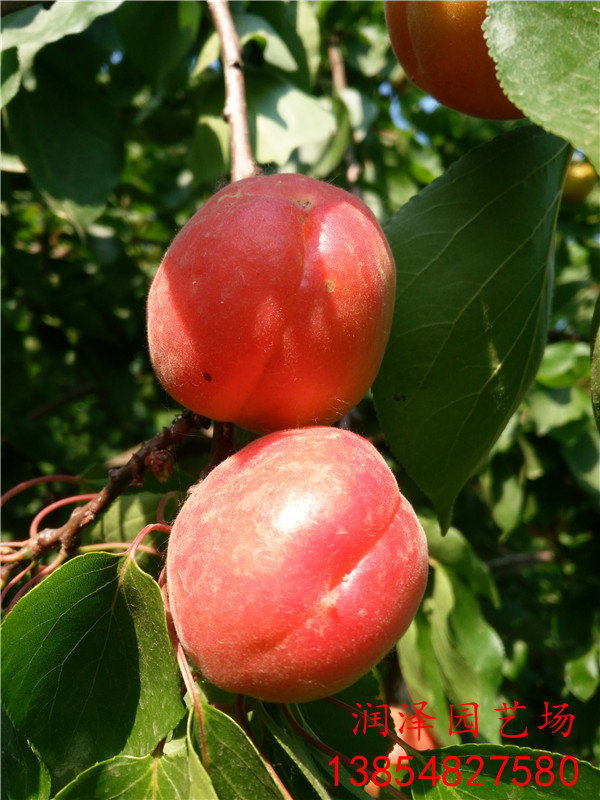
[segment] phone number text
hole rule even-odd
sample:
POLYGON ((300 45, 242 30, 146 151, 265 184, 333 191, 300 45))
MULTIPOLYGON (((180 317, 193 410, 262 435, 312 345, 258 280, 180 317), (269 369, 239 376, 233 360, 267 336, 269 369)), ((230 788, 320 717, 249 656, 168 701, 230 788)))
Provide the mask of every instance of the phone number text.
MULTIPOLYGON (((359 778, 350 777, 350 782, 357 787, 365 786, 369 781, 382 788, 392 785, 408 787, 416 780, 430 781, 434 787, 440 781, 448 787, 457 786, 465 780, 464 785, 468 787, 482 787, 486 785, 484 779, 496 786, 509 780, 516 786, 523 787, 533 783, 541 787, 549 787, 556 781, 567 787, 574 786, 578 777, 578 763, 572 756, 565 756, 558 762, 550 756, 542 755, 536 758, 521 755, 515 756, 488 755, 489 767, 482 776, 486 762, 480 754, 464 758, 465 774, 461 772, 462 761, 458 756, 449 755, 444 757, 432 756, 420 770, 410 765, 413 756, 404 756, 392 765, 388 756, 376 756, 370 764, 366 757, 359 755, 344 761, 349 768, 358 774, 359 778)), ((339 786, 339 756, 335 756, 328 764, 334 767, 334 785, 339 786)))

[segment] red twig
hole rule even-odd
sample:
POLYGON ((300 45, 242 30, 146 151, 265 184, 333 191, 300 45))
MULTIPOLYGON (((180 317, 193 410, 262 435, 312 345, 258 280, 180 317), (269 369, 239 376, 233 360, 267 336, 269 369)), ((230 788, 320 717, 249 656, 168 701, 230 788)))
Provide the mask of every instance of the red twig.
MULTIPOLYGON (((6 610, 7 614, 11 610, 18 600, 31 588, 45 577, 55 570, 63 563, 66 558, 66 553, 61 551, 51 563, 43 567, 15 594, 6 610)), ((8 588, 8 587, 3 591, 2 599, 4 599, 4 595, 8 588)))
POLYGON ((169 534, 171 530, 171 526, 159 523, 152 523, 145 526, 136 536, 128 548, 127 561, 134 560, 137 551, 140 547, 143 540, 147 535, 153 531, 160 531, 169 534))
POLYGON ((35 540, 38 535, 38 530, 40 522, 47 516, 55 510, 70 504, 79 503, 92 500, 96 497, 96 493, 85 494, 66 497, 52 503, 44 507, 33 519, 30 526, 30 540, 35 540))
POLYGON ((169 500, 177 496, 177 492, 171 491, 164 494, 159 502, 157 509, 157 522, 161 524, 168 524, 168 523, 164 515, 166 506, 169 500))
POLYGON ((46 483, 63 482, 74 483, 78 484, 82 483, 82 478, 70 475, 50 475, 48 476, 41 476, 19 483, 3 494, 0 498, 0 506, 2 506, 10 499, 21 492, 40 484, 46 483))

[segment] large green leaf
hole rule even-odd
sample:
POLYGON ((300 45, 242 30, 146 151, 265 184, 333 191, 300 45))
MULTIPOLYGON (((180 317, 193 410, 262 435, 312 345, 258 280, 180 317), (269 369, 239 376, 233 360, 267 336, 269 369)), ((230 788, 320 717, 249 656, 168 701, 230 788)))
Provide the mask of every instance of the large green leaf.
POLYGON ((50 797, 51 789, 50 776, 46 768, 32 750, 26 739, 17 732, 7 716, 5 710, 1 707, 1 736, 2 750, 1 767, 2 773, 1 778, 2 800, 46 800, 50 797))
POLYGON ((261 0, 252 3, 252 7, 263 19, 268 20, 284 39, 286 44, 299 68, 291 77, 296 84, 304 90, 309 91, 316 77, 321 61, 321 35, 318 16, 319 10, 310 0, 298 0, 292 3, 275 3, 270 0, 261 0))
POLYGON ((453 741, 450 737, 450 719, 444 684, 443 674, 432 646, 430 625, 422 606, 405 634, 397 644, 397 652, 402 675, 413 703, 426 703, 425 712, 433 716, 432 722, 436 739, 442 744, 449 744, 453 741))
POLYGON ((2 628, 2 681, 4 706, 17 730, 31 741, 51 771, 58 789, 84 768, 118 754, 142 756, 153 750, 161 739, 169 733, 183 715, 178 671, 167 633, 165 611, 159 586, 127 557, 101 553, 75 557, 23 597, 5 619, 2 628))
POLYGON ((598 121, 600 110, 600 72, 598 68, 598 45, 600 33, 600 9, 594 1, 576 2, 569 0, 540 0, 536 2, 492 0, 484 27, 490 51, 496 62, 501 84, 510 98, 533 122, 566 139, 576 148, 584 150, 595 167, 600 171, 600 128, 598 121))
POLYGON ((330 796, 323 783, 323 777, 320 773, 314 759, 314 750, 310 748, 303 738, 295 734, 277 706, 261 707, 261 723, 264 723, 283 754, 283 759, 287 757, 290 768, 286 769, 288 784, 293 781, 292 792, 295 785, 301 784, 302 788, 298 793, 301 798, 306 796, 320 800, 330 800, 330 796), (278 717, 277 723, 274 717, 278 717))
POLYGON ((102 212, 110 192, 120 179, 123 162, 122 140, 113 112, 101 93, 91 85, 85 89, 71 82, 67 73, 56 68, 50 58, 42 60, 41 54, 36 67, 36 88, 32 91, 20 90, 4 110, 7 127, 12 146, 25 165, 32 180, 56 215, 70 220, 79 230, 84 229, 102 212))
POLYGON ((447 695, 454 704, 478 703, 479 708, 479 731, 487 741, 498 742, 498 718, 494 708, 502 679, 503 645, 497 633, 485 620, 475 596, 453 572, 437 563, 435 570, 433 594, 431 602, 427 608, 431 626, 431 639, 437 662, 441 669, 447 695))
POLYGON ((327 104, 297 88, 293 83, 275 74, 248 72, 246 79, 248 113, 252 139, 255 143, 255 154, 259 163, 275 163, 283 166, 296 148, 334 136, 336 129, 336 121, 335 116, 327 104))
POLYGON ((4 17, 2 21, 2 51, 17 46, 22 73, 30 70, 36 55, 45 45, 59 40, 66 36, 82 32, 97 18, 114 11, 124 0, 86 0, 74 3, 69 0, 57 0, 45 11, 40 4, 31 6, 4 17))
POLYGON ((115 15, 115 22, 122 41, 124 52, 149 79, 155 81, 165 76, 180 65, 196 39, 200 23, 202 7, 200 3, 176 1, 166 2, 151 2, 144 0, 142 2, 124 3, 115 15))
POLYGON ((235 28, 242 45, 251 40, 255 40, 264 45, 263 54, 266 61, 285 71, 292 72, 296 70, 298 66, 286 43, 272 26, 263 18, 255 14, 244 12, 235 5, 232 15, 235 28))
POLYGON ((443 528, 447 528, 456 495, 490 450, 533 381, 544 351, 552 289, 552 258, 555 221, 569 149, 565 142, 534 127, 523 127, 468 153, 402 208, 385 228, 397 265, 397 296, 391 337, 374 390, 375 403, 386 438, 395 456, 434 504, 443 528))
POLYGON ((282 800, 282 793, 255 747, 241 727, 229 716, 210 705, 202 701, 202 731, 203 743, 201 739, 197 717, 192 717, 193 724, 190 733, 190 738, 193 748, 198 754, 206 753, 207 759, 206 768, 221 800, 282 800))
POLYGON ((20 84, 20 77, 18 55, 16 47, 8 50, 3 50, 0 55, 1 63, 1 98, 0 103, 2 108, 9 103, 12 98, 17 94, 20 84))
POLYGON ((110 798, 110 800, 189 800, 193 798, 205 800, 205 796, 193 793, 190 781, 187 756, 183 755, 172 756, 160 754, 138 758, 119 756, 93 766, 83 772, 56 795, 54 800, 81 800, 85 798, 110 798))

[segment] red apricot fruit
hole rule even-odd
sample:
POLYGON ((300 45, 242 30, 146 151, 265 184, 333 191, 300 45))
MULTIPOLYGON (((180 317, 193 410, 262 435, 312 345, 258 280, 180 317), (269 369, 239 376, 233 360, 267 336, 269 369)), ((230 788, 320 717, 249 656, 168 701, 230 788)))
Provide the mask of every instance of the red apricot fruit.
POLYGON ((354 433, 334 427, 311 427, 276 432, 259 438, 222 462, 192 489, 176 517, 169 540, 166 563, 170 610, 182 646, 208 680, 226 690, 276 702, 304 702, 327 696, 349 686, 376 664, 405 632, 417 610, 427 582, 428 554, 425 534, 411 505, 400 493, 394 476, 375 446, 354 433))
POLYGON ((482 28, 486 13, 487 0, 386 0, 384 5, 387 28, 394 53, 411 81, 444 105, 474 117, 509 120, 521 118, 523 114, 505 95, 497 78, 495 64, 489 53, 482 28))
POLYGON ((395 292, 395 266, 391 252, 376 218, 363 202, 346 191, 303 175, 283 174, 249 178, 233 183, 213 195, 179 232, 168 249, 152 283, 147 302, 147 330, 151 361, 161 385, 182 405, 211 419, 233 422, 252 431, 263 432, 312 424, 331 424, 360 402, 377 374, 390 333, 395 292))

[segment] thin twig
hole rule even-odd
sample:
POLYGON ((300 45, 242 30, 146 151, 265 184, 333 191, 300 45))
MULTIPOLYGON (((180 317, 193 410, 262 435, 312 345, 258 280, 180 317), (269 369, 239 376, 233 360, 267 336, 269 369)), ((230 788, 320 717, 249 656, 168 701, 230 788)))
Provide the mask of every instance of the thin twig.
MULTIPOLYGON (((340 44, 339 34, 333 32, 329 35, 328 42, 328 58, 331 71, 333 87, 338 97, 343 101, 343 93, 348 87, 346 71, 340 44)), ((345 158, 347 166, 346 173, 346 178, 350 187, 350 191, 358 197, 361 193, 357 185, 356 185, 362 173, 362 167, 356 157, 353 143, 349 144, 345 152, 345 158)))
POLYGON ((241 44, 234 25, 227 0, 206 0, 220 41, 225 87, 225 101, 223 115, 230 128, 231 174, 232 182, 258 174, 258 170, 252 154, 247 116, 247 109, 241 44))
POLYGON ((491 570, 497 570, 507 568, 516 568, 520 569, 525 566, 542 563, 548 563, 555 560, 556 555, 552 550, 547 549, 543 550, 518 553, 512 553, 492 559, 487 562, 487 567, 491 570))

